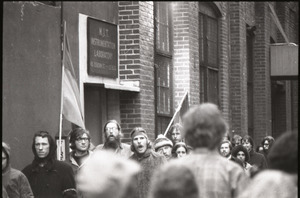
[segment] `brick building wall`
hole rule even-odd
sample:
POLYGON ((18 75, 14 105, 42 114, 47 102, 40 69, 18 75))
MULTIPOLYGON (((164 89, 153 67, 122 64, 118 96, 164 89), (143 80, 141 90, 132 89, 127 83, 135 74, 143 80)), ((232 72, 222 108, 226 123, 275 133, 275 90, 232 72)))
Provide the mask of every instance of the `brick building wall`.
MULTIPOLYGON (((273 84, 280 84, 283 86, 278 90, 274 89, 274 85, 272 90, 274 97, 272 97, 272 102, 277 106, 272 109, 273 113, 272 118, 274 122, 273 126, 277 128, 272 128, 273 136, 278 137, 282 133, 288 130, 293 130, 298 128, 298 80, 273 80, 273 84)), ((298 2, 274 2, 273 5, 280 22, 281 26, 283 27, 284 31, 288 38, 289 42, 298 43, 298 19, 297 15, 298 11, 298 2)), ((284 43, 286 42, 281 34, 275 25, 274 30, 270 30, 276 32, 276 37, 272 35, 277 43, 284 43)))
MULTIPOLYGON (((190 3, 182 1, 180 2, 176 2, 173 6, 173 28, 174 26, 173 33, 173 55, 174 53, 173 60, 173 72, 174 80, 173 85, 174 89, 174 105, 176 109, 183 96, 186 91, 191 92, 191 79, 190 63, 191 55, 190 48, 189 44, 190 44, 189 38, 190 34, 189 27, 190 29, 190 19, 189 15, 190 3)), ((198 13, 193 13, 196 15, 198 13)), ((189 100, 191 101, 191 97, 189 100)))
MULTIPOLYGON (((269 54, 270 34, 276 40, 282 39, 278 33, 271 19, 269 7, 267 2, 219 2, 210 4, 218 9, 220 14, 218 22, 219 34, 218 40, 219 48, 219 105, 225 117, 229 122, 230 131, 234 130, 235 133, 242 135, 248 134, 247 77, 247 49, 246 44, 247 32, 246 25, 256 26, 253 49, 253 70, 254 74, 253 97, 254 128, 253 137, 256 145, 266 135, 272 135, 271 94, 271 88, 269 54)), ((129 140, 129 131, 136 126, 142 126, 151 134, 150 138, 154 139, 155 106, 153 58, 154 52, 153 2, 119 1, 120 73, 120 80, 125 81, 137 81, 141 89, 141 93, 120 92, 121 125, 125 134, 125 139, 129 140)), ((199 2, 182 2, 172 2, 173 42, 173 110, 175 111, 185 92, 188 91, 190 105, 198 104, 200 100, 199 57, 199 23, 198 18, 199 2)), ((291 102, 290 107, 284 109, 291 115, 286 117, 285 123, 292 128, 296 127, 295 121, 298 120, 297 114, 298 108, 293 109, 291 105, 297 105, 298 93, 294 93, 297 87, 297 83, 292 83, 289 87, 290 93, 284 102, 291 102)), ((279 4, 282 20, 287 21, 289 15, 285 4, 279 4)), ((297 31, 293 23, 285 23, 284 27, 293 32, 297 31)))
POLYGON ((257 146, 263 137, 267 135, 271 134, 271 106, 270 71, 269 54, 270 32, 270 16, 268 4, 267 2, 255 2, 255 19, 257 28, 256 31, 254 45, 254 71, 253 75, 254 79, 254 91, 253 89, 254 97, 254 141, 257 146))
POLYGON ((148 133, 150 139, 154 139, 154 122, 155 118, 154 95, 154 32, 153 9, 153 2, 119 1, 119 24, 120 32, 119 36, 120 44, 120 80, 139 81, 140 93, 135 93, 121 92, 120 97, 121 125, 124 135, 124 141, 130 141, 130 132, 134 127, 139 126, 143 127, 148 133))
POLYGON ((232 121, 231 125, 235 133, 244 135, 247 134, 248 127, 247 122, 248 117, 247 106, 247 78, 246 55, 246 32, 245 15, 245 11, 244 7, 246 2, 229 2, 230 18, 230 41, 231 49, 230 72, 230 87, 231 91, 230 100, 232 121))
POLYGON ((190 67, 190 85, 191 85, 189 94, 190 100, 190 105, 199 104, 200 99, 199 74, 199 35, 198 31, 199 27, 198 16, 198 7, 199 3, 197 1, 195 2, 189 2, 189 10, 188 14, 189 18, 189 45, 190 57, 189 61, 190 67))
MULTIPOLYGON (((219 19, 219 62, 220 68, 219 66, 220 85, 219 89, 220 99, 220 108, 223 114, 225 119, 230 122, 231 118, 230 103, 230 98, 229 77, 229 64, 230 56, 229 33, 230 31, 228 27, 230 26, 229 19, 228 4, 225 2, 220 2, 217 4, 219 4, 221 15, 219 19)), ((230 127, 229 132, 232 131, 231 126, 230 127)))

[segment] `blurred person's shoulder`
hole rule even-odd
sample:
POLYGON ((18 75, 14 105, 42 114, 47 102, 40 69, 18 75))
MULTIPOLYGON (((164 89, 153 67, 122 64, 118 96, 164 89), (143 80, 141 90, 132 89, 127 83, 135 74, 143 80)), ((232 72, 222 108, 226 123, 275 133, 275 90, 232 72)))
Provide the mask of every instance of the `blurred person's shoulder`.
POLYGON ((281 171, 275 170, 264 170, 255 175, 248 185, 245 191, 243 191, 239 197, 239 198, 262 197, 283 198, 296 197, 298 192, 297 181, 296 175, 289 174, 281 171))

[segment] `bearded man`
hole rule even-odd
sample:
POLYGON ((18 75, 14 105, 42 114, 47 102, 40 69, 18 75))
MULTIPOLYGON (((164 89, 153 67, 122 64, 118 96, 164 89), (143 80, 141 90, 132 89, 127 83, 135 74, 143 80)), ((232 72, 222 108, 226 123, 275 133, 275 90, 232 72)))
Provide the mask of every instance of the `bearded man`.
POLYGON ((111 150, 120 155, 129 158, 132 154, 132 152, 129 145, 121 142, 121 138, 123 137, 123 133, 122 133, 120 124, 115 120, 109 120, 104 126, 104 132, 105 140, 104 144, 101 144, 96 147, 95 150, 107 149, 111 150))
POLYGON ((243 167, 243 162, 237 158, 233 156, 232 155, 232 145, 230 141, 228 140, 223 140, 220 145, 219 150, 221 155, 229 160, 230 160, 237 163, 238 164, 242 167, 243 167))

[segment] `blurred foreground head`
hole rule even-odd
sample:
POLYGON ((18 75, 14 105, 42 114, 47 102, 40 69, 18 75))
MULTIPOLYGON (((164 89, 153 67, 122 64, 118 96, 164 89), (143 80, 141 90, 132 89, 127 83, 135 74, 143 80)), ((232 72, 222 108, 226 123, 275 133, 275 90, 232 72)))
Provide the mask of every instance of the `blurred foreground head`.
POLYGON ((222 115, 220 110, 218 109, 217 105, 210 103, 203 103, 193 107, 188 110, 188 111, 184 116, 183 120, 184 124, 184 129, 183 133, 186 140, 187 144, 194 148, 194 149, 203 147, 211 150, 216 149, 219 145, 227 129, 227 124, 222 115))
POLYGON ((108 150, 96 150, 91 157, 86 163, 80 170, 76 178, 77 184, 78 189, 83 193, 84 197, 89 198, 94 198, 109 197, 118 198, 133 197, 135 193, 136 187, 136 183, 134 177, 140 170, 140 165, 136 162, 119 155, 117 155, 113 152, 108 150))
POLYGON ((199 198, 199 193, 197 185, 196 180, 191 170, 186 165, 175 160, 171 160, 171 161, 162 166, 158 171, 156 171, 152 178, 151 184, 151 188, 149 198, 199 198))
POLYGON ((270 163, 270 168, 272 169, 284 171, 284 172, 292 174, 298 174, 298 132, 291 132, 289 131, 280 136, 276 142, 275 141, 270 151, 268 156, 270 163))

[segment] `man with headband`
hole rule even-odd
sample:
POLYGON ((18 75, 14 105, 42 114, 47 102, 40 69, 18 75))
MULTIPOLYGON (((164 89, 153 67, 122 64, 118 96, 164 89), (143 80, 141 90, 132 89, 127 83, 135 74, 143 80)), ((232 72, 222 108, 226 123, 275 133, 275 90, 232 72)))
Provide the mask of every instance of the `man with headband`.
POLYGON ((137 127, 132 130, 131 135, 132 142, 131 149, 134 153, 130 158, 137 161, 141 166, 142 167, 142 171, 138 173, 137 178, 136 176, 137 182, 137 195, 136 197, 142 198, 146 198, 149 190, 151 177, 155 169, 158 169, 162 164, 166 162, 166 160, 164 156, 153 151, 149 140, 145 130, 141 127, 137 127))

